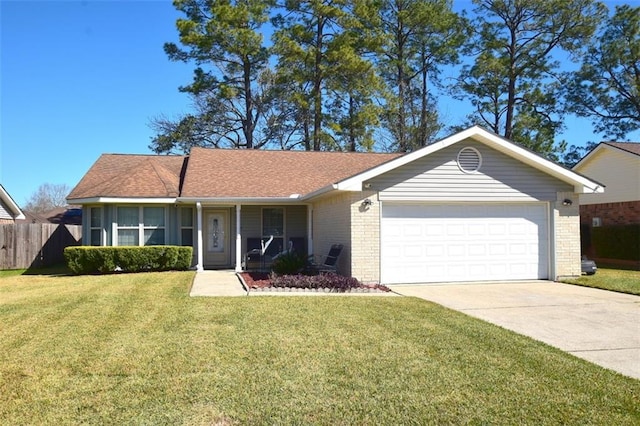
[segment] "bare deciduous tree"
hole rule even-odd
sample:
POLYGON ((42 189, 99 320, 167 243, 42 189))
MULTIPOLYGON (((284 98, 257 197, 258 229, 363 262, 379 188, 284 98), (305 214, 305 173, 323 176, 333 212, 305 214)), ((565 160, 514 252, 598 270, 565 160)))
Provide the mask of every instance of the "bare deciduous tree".
POLYGON ((37 213, 41 213, 49 211, 55 208, 67 206, 66 197, 69 193, 71 189, 67 184, 57 184, 45 183, 40 186, 29 198, 23 209, 28 212, 37 213))

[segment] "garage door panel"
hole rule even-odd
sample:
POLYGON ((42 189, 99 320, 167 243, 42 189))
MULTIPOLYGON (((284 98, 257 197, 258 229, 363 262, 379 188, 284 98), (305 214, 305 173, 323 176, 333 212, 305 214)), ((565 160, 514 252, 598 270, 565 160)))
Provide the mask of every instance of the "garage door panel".
POLYGON ((443 225, 441 224, 425 224, 425 234, 430 237, 434 237, 443 236, 445 235, 445 229, 443 225))
POLYGON ((510 244, 509 247, 509 254, 513 256, 518 256, 525 255, 529 254, 527 249, 526 244, 510 244))
POLYGON ((476 256, 477 258, 478 256, 482 257, 486 256, 487 250, 487 248, 485 244, 469 244, 468 247, 468 253, 470 257, 476 256))
POLYGON ((414 258, 421 259, 424 255, 423 245, 415 245, 409 244, 405 246, 404 245, 404 249, 403 253, 405 257, 409 260, 409 259, 414 258))
POLYGON ((533 204, 490 205, 462 204, 451 205, 383 204, 381 229, 382 283, 502 280, 547 278, 548 260, 548 248, 547 204, 543 203, 533 204))
POLYGON ((426 252, 425 254, 430 257, 439 257, 444 255, 445 253, 445 246, 443 245, 433 245, 433 244, 426 247, 426 252))

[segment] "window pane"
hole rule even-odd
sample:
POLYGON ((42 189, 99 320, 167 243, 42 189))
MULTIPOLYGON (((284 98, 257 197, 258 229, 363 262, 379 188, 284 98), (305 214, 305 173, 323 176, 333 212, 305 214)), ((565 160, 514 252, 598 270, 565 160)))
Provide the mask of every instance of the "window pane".
POLYGON ((272 235, 276 236, 280 236, 284 234, 284 220, 283 222, 284 210, 281 208, 264 208, 263 211, 263 236, 268 236, 272 235))
POLYGON ((122 227, 125 226, 138 226, 139 224, 138 211, 138 207, 118 207, 117 211, 118 217, 118 226, 122 227))
POLYGON ((181 211, 181 226, 184 227, 192 227, 193 225, 193 209, 191 208, 183 208, 181 211))
POLYGON ((274 238, 270 244, 265 252, 265 254, 272 256, 274 256, 277 254, 281 253, 284 249, 284 239, 280 237, 281 238, 274 238))
POLYGON ((138 233, 138 229, 118 229, 118 246, 138 246, 138 240, 139 242, 138 233))
POLYGON ((143 221, 145 227, 157 226, 162 227, 164 226, 164 207, 144 207, 143 211, 144 219, 144 223, 143 221))
POLYGON ((144 245, 164 245, 164 229, 144 229, 144 245))
POLYGON ((100 208, 90 208, 90 227, 101 227, 102 209, 100 208))
POLYGON ((102 230, 98 229, 92 229, 90 235, 90 245, 95 246, 101 246, 102 244, 101 238, 102 232, 102 230))
POLYGON ((181 234, 181 242, 182 246, 193 246, 193 230, 191 229, 182 229, 181 234))

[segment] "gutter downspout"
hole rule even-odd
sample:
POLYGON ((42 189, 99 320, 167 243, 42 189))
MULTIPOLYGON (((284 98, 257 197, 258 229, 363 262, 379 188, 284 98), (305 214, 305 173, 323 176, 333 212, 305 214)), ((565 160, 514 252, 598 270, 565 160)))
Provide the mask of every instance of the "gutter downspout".
POLYGON ((196 202, 197 214, 197 262, 196 269, 198 273, 204 271, 203 264, 203 245, 202 222, 202 206, 200 202, 196 202))

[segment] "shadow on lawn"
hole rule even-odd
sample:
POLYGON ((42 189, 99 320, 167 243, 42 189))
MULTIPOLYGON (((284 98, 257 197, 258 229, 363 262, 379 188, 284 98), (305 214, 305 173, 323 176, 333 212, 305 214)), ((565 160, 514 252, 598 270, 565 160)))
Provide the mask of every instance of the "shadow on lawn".
POLYGON ((73 275, 69 269, 66 264, 58 264, 44 267, 37 267, 29 268, 25 270, 19 275, 37 275, 60 276, 68 276, 73 275))

